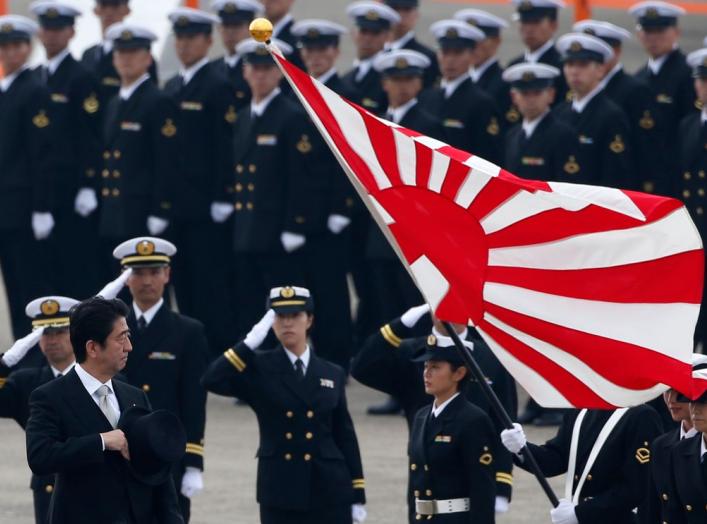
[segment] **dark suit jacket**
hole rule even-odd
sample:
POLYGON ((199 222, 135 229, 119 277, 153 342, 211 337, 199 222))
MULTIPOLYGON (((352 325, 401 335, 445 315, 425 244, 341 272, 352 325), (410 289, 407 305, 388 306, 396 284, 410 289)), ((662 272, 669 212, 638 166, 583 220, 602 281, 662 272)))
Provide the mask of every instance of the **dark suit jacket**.
POLYGON ((699 433, 693 437, 683 440, 672 448, 671 454, 672 470, 672 479, 677 499, 676 504, 678 510, 670 524, 703 524, 707 519, 707 462, 701 464, 701 443, 704 434, 699 433))
POLYGON ((495 102, 502 117, 501 121, 503 130, 507 130, 512 126, 520 121, 522 118, 517 110, 512 104, 510 96, 510 84, 504 81, 502 77, 503 69, 498 62, 493 62, 483 73, 475 84, 488 94, 495 102))
MULTIPOLYGON (((134 523, 139 524, 167 523, 182 524, 183 520, 178 508, 175 489, 171 477, 163 484, 157 487, 148 486, 134 479, 128 471, 126 462, 118 452, 102 450, 100 433, 112 431, 110 424, 83 385, 75 370, 34 390, 30 398, 30 415, 26 427, 27 455, 30 468, 37 474, 57 474, 50 510, 50 524, 134 523)), ((150 408, 145 392, 114 379, 113 387, 122 412, 134 405, 150 408)))
POLYGON ((358 94, 358 99, 352 101, 360 105, 369 111, 375 114, 379 113, 387 108, 388 103, 387 96, 382 86, 381 74, 371 67, 364 77, 357 81, 356 76, 357 68, 354 68, 341 77, 342 82, 348 85, 349 89, 358 94))
POLYGON ((213 362, 201 381, 208 390, 220 395, 234 396, 247 402, 256 413, 260 430, 260 446, 257 454, 258 460, 257 500, 260 504, 286 510, 308 511, 322 507, 365 502, 363 473, 357 438, 347 406, 345 392, 346 375, 342 368, 318 357, 312 353, 304 380, 298 378, 290 361, 281 346, 270 351, 254 352, 241 343, 213 362))
POLYGON ((707 222, 705 212, 707 208, 707 198, 705 193, 707 181, 707 124, 702 124, 700 112, 686 116, 682 121, 677 134, 678 138, 678 170, 672 174, 673 181, 671 194, 684 202, 703 239, 707 239, 707 222))
POLYGON ((680 428, 661 435, 652 441, 650 448, 651 454, 651 478, 647 496, 644 504, 646 509, 641 511, 642 519, 640 524, 659 524, 663 522, 673 523, 682 509, 677 505, 672 480, 672 467, 671 458, 672 450, 680 441, 680 428))

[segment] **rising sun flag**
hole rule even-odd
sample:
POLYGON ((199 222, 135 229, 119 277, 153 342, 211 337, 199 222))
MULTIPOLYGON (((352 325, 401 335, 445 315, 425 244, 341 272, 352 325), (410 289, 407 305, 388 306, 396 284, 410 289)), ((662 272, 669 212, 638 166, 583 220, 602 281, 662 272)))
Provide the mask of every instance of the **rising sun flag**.
POLYGON ((707 390, 707 377, 692 374, 693 331, 699 314, 704 274, 704 259, 701 238, 682 203, 670 198, 610 188, 521 179, 477 156, 382 119, 344 99, 290 63, 274 45, 267 43, 268 49, 358 193, 438 318, 475 327, 507 370, 541 404, 548 407, 609 408, 637 405, 650 400, 672 387, 694 398, 707 390))

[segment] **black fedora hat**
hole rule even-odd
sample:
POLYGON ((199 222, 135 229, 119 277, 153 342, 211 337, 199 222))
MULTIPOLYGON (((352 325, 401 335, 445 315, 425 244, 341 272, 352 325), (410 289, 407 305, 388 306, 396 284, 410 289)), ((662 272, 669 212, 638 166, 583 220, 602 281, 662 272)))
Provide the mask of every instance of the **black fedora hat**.
POLYGON ((124 432, 128 443, 130 455, 129 468, 134 477, 138 480, 149 485, 159 485, 169 478, 173 464, 180 460, 185 453, 187 440, 184 427, 176 416, 167 410, 160 410, 152 411, 146 408, 138 406, 133 406, 123 412, 118 423, 117 427, 124 432))

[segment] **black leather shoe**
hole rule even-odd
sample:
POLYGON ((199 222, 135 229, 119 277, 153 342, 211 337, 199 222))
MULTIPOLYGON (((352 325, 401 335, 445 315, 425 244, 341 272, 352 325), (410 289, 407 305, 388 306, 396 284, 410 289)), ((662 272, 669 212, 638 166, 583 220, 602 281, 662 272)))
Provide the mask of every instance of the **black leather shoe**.
POLYGON ((400 404, 395 398, 391 396, 384 402, 380 404, 376 405, 369 406, 367 409, 367 413, 370 415, 395 415, 399 414, 403 410, 400 404))

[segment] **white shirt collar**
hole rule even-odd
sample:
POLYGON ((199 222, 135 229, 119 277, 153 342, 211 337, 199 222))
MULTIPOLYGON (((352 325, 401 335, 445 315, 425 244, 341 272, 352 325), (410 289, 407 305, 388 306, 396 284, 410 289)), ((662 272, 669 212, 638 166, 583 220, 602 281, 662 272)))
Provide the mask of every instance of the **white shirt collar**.
POLYGON ((308 344, 303 354, 299 357, 283 346, 284 351, 291 363, 294 368, 295 362, 299 358, 303 363, 305 373, 308 368, 310 360, 311 354, 310 349, 308 344))
POLYGON ((388 107, 387 112, 387 118, 397 124, 399 124, 411 108, 416 105, 418 101, 416 97, 406 103, 396 108, 388 107))
POLYGON ((129 100, 136 90, 146 81, 150 79, 149 73, 145 73, 137 80, 133 84, 126 86, 120 88, 119 95, 122 100, 129 100))
POLYGON ((604 89, 614 76, 623 70, 623 65, 619 62, 613 67, 611 71, 609 71, 601 81, 600 84, 604 89))
POLYGON ((278 87, 277 87, 261 101, 257 103, 252 100, 250 105, 251 111, 251 115, 257 116, 259 117, 263 115, 269 104, 282 90, 278 87))
POLYGON ((707 123, 707 107, 704 107, 701 112, 701 122, 703 125, 706 121, 707 123))
POLYGON ((7 92, 16 78, 24 71, 29 68, 29 65, 25 64, 12 74, 6 76, 0 80, 0 91, 7 92))
POLYGON ((135 315, 137 321, 140 317, 144 317, 148 326, 154 318, 157 313, 164 303, 164 299, 160 297, 160 300, 146 311, 142 312, 136 303, 137 302, 133 302, 133 308, 135 315))
POLYGON ((414 31, 412 30, 407 33, 398 39, 385 44, 386 50, 397 50, 403 48, 408 42, 414 38, 414 31))
POLYGON ((70 50, 67 48, 61 52, 53 58, 49 59, 45 65, 48 70, 50 75, 53 75, 59 67, 65 58, 70 55, 70 50))
POLYGON ((434 402, 433 401, 432 412, 433 417, 437 418, 443 411, 460 393, 459 392, 455 393, 455 394, 440 405, 436 407, 434 402))
POLYGON ((472 67, 470 70, 470 75, 472 82, 477 83, 489 67, 498 61, 496 57, 492 57, 482 64, 476 67, 472 67))
POLYGON ((81 367, 77 362, 74 367, 79 378, 81 382, 86 390, 91 396, 95 396, 96 391, 103 385, 107 385, 113 395, 114 391, 112 385, 112 379, 110 379, 104 383, 100 382, 97 378, 94 377, 81 367))
POLYGON ((189 83, 189 82, 200 70, 202 68, 209 63, 209 57, 204 57, 196 63, 188 68, 180 68, 180 74, 182 77, 185 85, 189 83))
POLYGON ((368 73, 372 67, 373 61, 378 55, 379 53, 365 59, 355 59, 353 63, 355 69, 357 68, 355 79, 358 82, 362 80, 368 73))
POLYGON ((50 365, 50 368, 53 374, 54 378, 58 377, 60 375, 66 375, 76 364, 76 362, 74 361, 62 371, 60 371, 53 366, 50 365))
POLYGON ((580 100, 573 99, 572 104, 572 109, 581 114, 589 103, 597 94, 601 92, 604 87, 601 82, 594 88, 594 89, 580 100))
POLYGON ((293 20, 293 16, 289 13, 288 13, 274 25, 273 30, 273 37, 277 38, 279 34, 288 23, 293 20))
POLYGON ((231 68, 235 68, 238 63, 240 59, 240 55, 236 54, 232 54, 234 55, 225 55, 224 58, 225 63, 231 68))
POLYGON ((104 40, 101 45, 104 54, 107 55, 113 50, 113 41, 109 40, 104 40))
POLYGON ((680 425, 680 440, 684 439, 685 438, 690 438, 697 434, 698 432, 694 427, 687 431, 686 432, 682 423, 680 425))
POLYGON ((461 75, 453 80, 449 80, 443 79, 440 84, 440 87, 444 90, 445 98, 451 97, 458 87, 462 83, 470 77, 468 72, 461 75))
POLYGON ((654 75, 658 75, 664 64, 673 51, 678 48, 677 42, 671 51, 657 58, 649 57, 647 65, 648 67, 654 75))
POLYGON ((550 110, 548 109, 538 117, 531 121, 523 120, 522 124, 522 128, 525 134, 526 138, 530 138, 542 120, 549 114, 550 110))
POLYGON ((537 63, 542 55, 548 50, 553 47, 555 43, 553 39, 550 40, 534 51, 530 51, 526 49, 524 56, 525 62, 537 63))
POLYGON ((705 440, 707 437, 707 433, 703 433, 700 435, 701 439, 701 448, 700 457, 702 457, 706 452, 707 454, 707 444, 705 440))
POLYGON ((324 85, 327 81, 329 81, 336 73, 337 75, 337 71, 336 67, 332 67, 332 68, 320 76, 315 79, 324 85))

